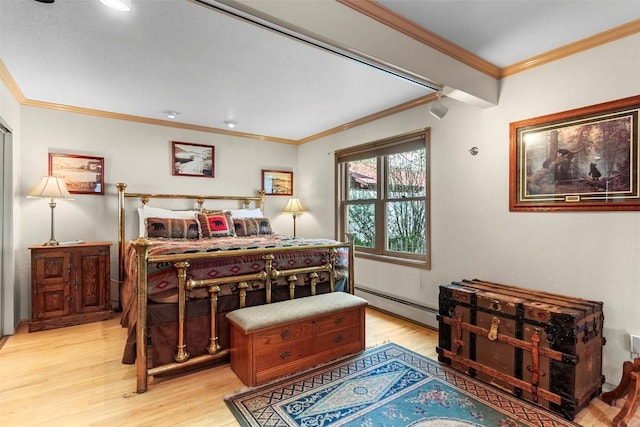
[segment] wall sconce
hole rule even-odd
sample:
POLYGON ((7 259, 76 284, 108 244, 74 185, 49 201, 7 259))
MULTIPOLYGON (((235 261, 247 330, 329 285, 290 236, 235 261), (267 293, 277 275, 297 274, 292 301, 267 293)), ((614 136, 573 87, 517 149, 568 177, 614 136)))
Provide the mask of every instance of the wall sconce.
POLYGON ((164 112, 166 114, 167 118, 172 119, 176 119, 177 117, 180 113, 176 111, 168 110, 164 112))
POLYGON ((238 124, 238 122, 234 120, 225 120, 224 122, 227 127, 231 129, 235 128, 238 124))
POLYGON ((291 198, 288 202, 283 212, 285 214, 291 214, 293 217, 293 237, 296 237, 296 219, 297 215, 305 212, 305 210, 301 204, 298 198, 291 198))
POLYGON ((429 104, 429 113, 433 116, 438 119, 442 119, 447 113, 449 109, 446 105, 443 104, 441 99, 442 93, 439 91, 437 94, 437 100, 429 104))
POLYGON ((43 244, 45 246, 55 246, 59 245, 54 236, 54 209, 56 206, 55 199, 65 199, 72 200, 71 196, 67 189, 63 179, 53 176, 46 176, 41 179, 40 183, 33 188, 27 195, 28 198, 50 198, 49 205, 51 209, 51 232, 49 241, 43 244))

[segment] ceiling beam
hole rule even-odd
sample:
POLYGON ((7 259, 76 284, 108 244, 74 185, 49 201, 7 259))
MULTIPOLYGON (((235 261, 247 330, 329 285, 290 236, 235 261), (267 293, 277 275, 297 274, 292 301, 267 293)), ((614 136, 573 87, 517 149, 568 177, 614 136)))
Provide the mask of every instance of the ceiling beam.
POLYGON ((321 46, 330 46, 341 52, 361 58, 361 62, 378 64, 380 68, 394 71, 398 75, 436 89, 442 89, 444 94, 460 101, 482 108, 488 108, 498 104, 500 80, 419 41, 337 1, 313 1, 293 2, 285 0, 262 1, 258 0, 199 0, 198 3, 205 3, 232 13, 238 12, 246 18, 252 17, 257 25, 265 26, 302 40, 316 41, 321 46))

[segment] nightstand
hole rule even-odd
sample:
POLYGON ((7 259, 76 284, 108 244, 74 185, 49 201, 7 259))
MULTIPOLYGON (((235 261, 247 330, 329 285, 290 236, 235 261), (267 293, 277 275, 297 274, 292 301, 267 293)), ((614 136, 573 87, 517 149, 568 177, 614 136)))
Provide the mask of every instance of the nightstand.
POLYGON ((90 242, 81 244, 50 246, 34 246, 29 248, 31 252, 31 276, 32 312, 29 328, 29 332, 75 325, 113 318, 113 312, 110 301, 110 252, 111 242, 90 242))

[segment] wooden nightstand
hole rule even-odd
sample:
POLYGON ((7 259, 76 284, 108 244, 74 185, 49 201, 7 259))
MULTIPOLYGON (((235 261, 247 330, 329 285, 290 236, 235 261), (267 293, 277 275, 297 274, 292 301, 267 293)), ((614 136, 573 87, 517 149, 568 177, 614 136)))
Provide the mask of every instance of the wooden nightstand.
POLYGON ((110 250, 111 242, 91 242, 79 244, 52 246, 34 246, 29 248, 31 252, 31 273, 32 313, 29 328, 30 332, 104 320, 112 318, 113 312, 110 301, 110 250))

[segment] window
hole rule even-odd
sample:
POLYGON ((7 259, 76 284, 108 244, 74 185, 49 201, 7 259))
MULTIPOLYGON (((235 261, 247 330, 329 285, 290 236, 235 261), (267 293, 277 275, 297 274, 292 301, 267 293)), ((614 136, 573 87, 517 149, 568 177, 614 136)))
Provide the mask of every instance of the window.
POLYGON ((355 243, 357 256, 425 268, 430 268, 429 237, 429 130, 424 129, 419 131, 338 151, 336 155, 338 223, 339 236, 351 232, 355 243))

